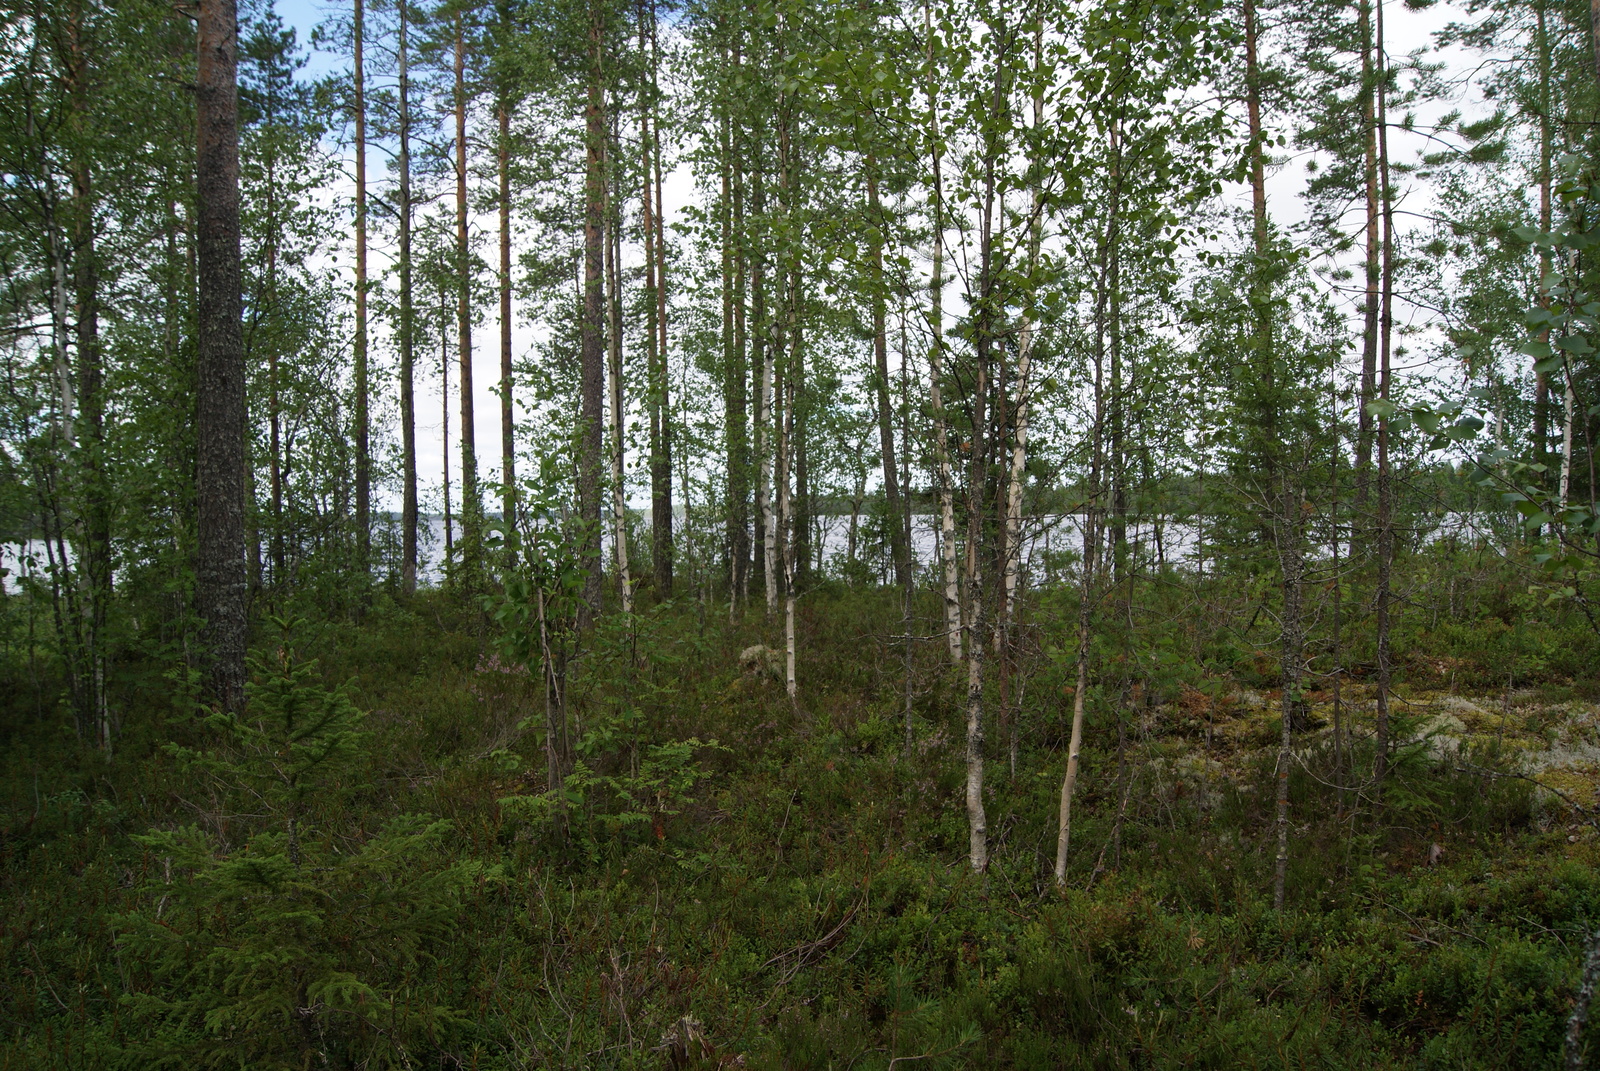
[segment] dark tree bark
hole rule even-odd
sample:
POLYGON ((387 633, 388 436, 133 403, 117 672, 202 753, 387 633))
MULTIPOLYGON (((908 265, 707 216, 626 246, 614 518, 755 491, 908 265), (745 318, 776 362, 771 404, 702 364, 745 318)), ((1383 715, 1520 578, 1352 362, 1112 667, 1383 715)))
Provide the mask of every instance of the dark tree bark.
POLYGON ((74 169, 75 230, 75 282, 77 317, 78 385, 82 437, 78 445, 83 486, 82 565, 85 582, 84 617, 84 708, 79 710, 80 728, 86 739, 91 735, 108 755, 112 749, 112 727, 106 694, 107 649, 105 632, 112 592, 111 503, 106 467, 104 367, 99 334, 99 279, 92 174, 87 162, 80 161, 74 169))
POLYGON ((595 0, 591 0, 589 34, 589 79, 585 112, 586 141, 584 255, 584 304, 581 328, 580 384, 580 422, 578 450, 578 500, 580 525, 580 561, 586 575, 580 628, 586 628, 601 610, 602 580, 600 553, 600 533, 604 352, 604 289, 605 129, 602 54, 603 11, 595 0))
POLYGON ((475 437, 472 355, 471 292, 471 254, 469 241, 468 214, 466 118, 467 98, 464 75, 465 53, 463 17, 458 11, 455 25, 454 86, 456 210, 457 335, 460 367, 459 386, 460 397, 462 490, 461 503, 462 537, 462 579, 469 588, 473 585, 481 537, 480 526, 481 502, 478 492, 475 437))
POLYGON ((239 138, 237 82, 237 15, 234 0, 200 0, 198 11, 197 128, 198 389, 196 490, 198 533, 196 589, 198 610, 204 621, 203 639, 210 656, 209 688, 214 699, 230 711, 243 707, 248 620, 245 544, 245 375, 241 329, 239 138))
POLYGON ((368 263, 367 256, 366 119, 364 60, 364 0, 354 0, 353 23, 356 205, 355 268, 354 408, 356 465, 355 480, 357 557, 361 579, 365 584, 370 568, 371 546, 371 465, 369 399, 369 352, 367 286, 368 263))
POLYGON ((893 427, 893 415, 889 399, 886 324, 886 303, 883 261, 885 222, 879 195, 877 161, 869 155, 866 162, 869 221, 871 232, 871 265, 873 277, 872 301, 875 389, 883 477, 892 562, 897 586, 903 586, 909 574, 906 533, 900 522, 902 512, 893 427))
MULTIPOLYGON (((1376 660, 1374 797, 1379 799, 1387 773, 1390 742, 1389 694, 1392 671, 1391 632, 1391 577, 1394 541, 1388 419, 1381 415, 1377 421, 1376 441, 1377 461, 1377 572, 1374 599, 1375 606, 1376 660)), ((1386 402, 1390 395, 1390 367, 1393 315, 1393 214, 1386 127, 1387 103, 1383 3, 1379 0, 1376 9, 1375 55, 1378 63, 1376 116, 1378 173, 1382 224, 1378 372, 1377 397, 1386 402)))
POLYGON ((509 102, 502 98, 498 108, 499 137, 497 146, 499 191, 499 256, 501 449, 502 453, 502 519, 508 531, 515 525, 516 516, 512 320, 511 245, 511 204, 509 159, 510 153, 509 102))
POLYGON ((1361 97, 1363 113, 1365 152, 1364 162, 1365 226, 1365 293, 1361 372, 1358 393, 1355 488, 1355 512, 1364 513, 1372 463, 1373 423, 1368 407, 1374 397, 1379 336, 1380 293, 1380 216, 1378 190, 1377 133, 1375 106, 1376 79, 1371 22, 1371 0, 1362 0, 1357 13, 1363 52, 1361 97))
POLYGON ((673 429, 668 370, 668 331, 666 285, 666 252, 662 203, 662 172, 656 75, 659 62, 655 5, 652 1, 649 16, 649 122, 643 136, 647 158, 643 199, 646 209, 644 227, 654 232, 649 252, 654 255, 653 290, 651 404, 652 553, 656 586, 661 598, 670 597, 674 580, 674 530, 672 474, 673 429))
POLYGON ((415 590, 417 579, 418 551, 418 508, 415 403, 414 392, 414 316, 412 286, 412 203, 410 165, 410 124, 408 30, 408 11, 404 0, 399 5, 398 75, 399 121, 399 289, 400 395, 403 473, 401 578, 403 591, 408 594, 415 590))

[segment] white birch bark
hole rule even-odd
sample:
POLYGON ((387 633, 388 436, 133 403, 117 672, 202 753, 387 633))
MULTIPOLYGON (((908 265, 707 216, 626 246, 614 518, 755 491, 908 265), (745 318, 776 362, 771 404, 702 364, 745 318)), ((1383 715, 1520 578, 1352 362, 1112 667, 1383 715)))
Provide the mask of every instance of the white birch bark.
POLYGON ((959 664, 963 653, 962 629, 963 625, 956 552, 952 481, 947 428, 941 390, 943 341, 942 310, 944 255, 941 154, 939 147, 939 130, 930 7, 925 1, 924 11, 929 111, 932 141, 933 207, 933 235, 932 272, 929 287, 932 342, 929 353, 930 382, 929 393, 934 427, 940 521, 939 549, 943 571, 946 632, 950 658, 959 664))
POLYGON ((1570 365, 1566 370, 1565 378, 1566 382, 1564 416, 1564 428, 1559 483, 1559 503, 1563 510, 1567 506, 1570 492, 1574 439, 1574 419, 1576 398, 1571 378, 1570 365))
POLYGON ((772 461, 770 440, 772 436, 774 361, 773 346, 769 343, 764 350, 758 390, 758 424, 756 450, 758 457, 757 499, 764 523, 764 535, 763 556, 767 611, 769 615, 776 611, 777 599, 776 522, 772 490, 772 461))
POLYGON ((965 799, 969 828, 969 862, 973 870, 981 873, 986 870, 988 861, 986 813, 983 801, 984 764, 983 759, 983 683, 982 600, 976 539, 970 529, 967 562, 967 584, 969 595, 968 620, 972 633, 966 646, 968 681, 966 716, 966 774, 965 799))
POLYGON ((793 381, 790 377, 787 382, 783 419, 779 434, 778 456, 779 460, 778 515, 777 528, 783 531, 782 561, 784 576, 786 692, 792 703, 797 697, 794 564, 794 540, 787 530, 792 521, 792 505, 790 495, 790 475, 794 401, 793 381))
MULTIPOLYGON (((1058 886, 1065 885, 1067 859, 1070 842, 1071 808, 1078 773, 1088 682, 1089 651, 1091 636, 1092 605, 1100 547, 1096 504, 1093 498, 1086 508, 1083 525, 1083 555, 1081 573, 1076 676, 1068 759, 1060 793, 1058 835, 1053 878, 1058 886)), ((1098 430, 1100 423, 1097 411, 1095 448, 1098 452, 1098 430)))

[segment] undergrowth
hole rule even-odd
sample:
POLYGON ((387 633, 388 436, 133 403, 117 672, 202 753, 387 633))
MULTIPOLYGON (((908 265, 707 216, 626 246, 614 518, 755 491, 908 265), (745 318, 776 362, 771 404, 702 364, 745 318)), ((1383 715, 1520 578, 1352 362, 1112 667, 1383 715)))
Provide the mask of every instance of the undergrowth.
MULTIPOLYGON (((1505 739, 1401 749, 1381 814, 1351 788, 1350 772, 1370 763, 1359 680, 1346 681, 1343 765, 1326 730, 1307 735, 1291 783, 1293 830, 1286 910, 1271 910, 1273 701, 1252 705, 1249 688, 1271 690, 1273 667, 1243 650, 1174 627, 1134 671, 1110 670, 1093 698, 1067 889, 1049 879, 1071 686, 1049 622, 1071 619, 1070 596, 1042 597, 1016 711, 991 729, 991 868, 979 876, 966 866, 958 680, 933 642, 918 644, 905 691, 896 596, 824 589, 800 601, 801 701, 738 654, 777 635, 754 611, 738 625, 685 599, 599 630, 572 662, 569 697, 575 766, 559 789, 546 783, 542 686, 526 667, 500 657, 488 620, 438 592, 375 608, 360 625, 315 620, 263 635, 245 720, 200 713, 155 665, 113 761, 79 747, 20 671, 7 686, 0 839, 0 1067, 936 1068, 1528 1068, 1554 1065, 1588 933, 1600 915, 1600 847, 1512 772, 1505 739)), ((1580 640, 1492 617, 1435 624, 1410 638, 1412 688, 1535 687, 1581 693, 1589 682, 1563 674, 1580 640), (1516 670, 1492 661, 1515 649, 1516 670)), ((1505 695, 1513 736, 1549 715, 1505 695)))

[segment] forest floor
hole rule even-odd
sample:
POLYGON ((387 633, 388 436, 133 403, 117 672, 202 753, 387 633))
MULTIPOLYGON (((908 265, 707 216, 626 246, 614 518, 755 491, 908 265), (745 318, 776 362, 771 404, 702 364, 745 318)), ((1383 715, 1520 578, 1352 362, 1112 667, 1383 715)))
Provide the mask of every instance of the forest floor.
POLYGON ((1064 889, 1051 881, 1071 669, 1043 653, 1015 671, 1022 701, 990 723, 986 799, 993 862, 982 876, 965 864, 963 681, 927 642, 911 661, 911 743, 906 747, 904 658, 893 601, 846 595, 801 608, 801 701, 739 652, 773 637, 757 616, 734 628, 696 610, 657 610, 598 635, 573 664, 572 767, 559 793, 548 785, 538 686, 497 651, 489 622, 434 595, 350 623, 301 623, 291 643, 316 669, 288 691, 319 711, 339 682, 364 716, 343 772, 309 778, 286 805, 233 729, 199 720, 153 667, 112 761, 73 743, 56 710, 11 693, 0 770, 0 1068, 176 1067, 783 1068, 1547 1067, 1556 1064, 1588 935, 1600 913, 1600 842, 1586 820, 1600 796, 1600 709, 1592 683, 1553 673, 1510 689, 1486 687, 1503 668, 1436 644, 1404 674, 1390 704, 1397 743, 1380 806, 1368 784, 1375 701, 1368 680, 1310 695, 1291 778, 1291 841, 1285 910, 1272 910, 1273 802, 1280 696, 1261 667, 1096 693, 1064 889))

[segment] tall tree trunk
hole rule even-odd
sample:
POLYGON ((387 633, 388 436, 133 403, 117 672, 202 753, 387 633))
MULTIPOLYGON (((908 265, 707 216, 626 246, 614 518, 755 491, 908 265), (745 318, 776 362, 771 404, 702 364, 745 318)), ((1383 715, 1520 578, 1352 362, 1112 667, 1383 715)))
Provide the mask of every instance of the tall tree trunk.
POLYGON ((723 306, 725 443, 727 466, 727 484, 730 623, 748 590, 749 554, 747 388, 743 323, 744 287, 744 261, 742 245, 742 180, 736 180, 735 146, 730 115, 724 114, 721 120, 721 202, 723 306))
POLYGON ((499 190, 499 301, 500 323, 500 392, 502 469, 502 520, 508 536, 516 525, 515 449, 511 246, 510 133, 509 125, 510 103, 502 98, 497 109, 498 128, 497 163, 499 190))
POLYGON ((466 124, 467 98, 464 73, 465 61, 464 19, 458 11, 455 17, 454 90, 455 136, 457 332, 460 369, 461 465, 462 577, 469 590, 475 585, 481 539, 480 523, 482 508, 478 487, 475 442, 474 386, 472 359, 472 280, 470 239, 468 225, 468 185, 466 124))
POLYGON ((358 569, 364 585, 368 577, 371 564, 371 501, 370 392, 368 310, 366 134, 366 94, 364 64, 365 0, 354 0, 353 31, 355 138, 355 273, 354 403, 356 531, 358 569))
POLYGON ((632 584, 628 550, 625 475, 625 416, 623 408, 622 355, 623 330, 621 264, 621 227, 622 199, 618 188, 616 199, 612 199, 613 188, 621 185, 617 176, 612 176, 607 189, 606 224, 606 271, 609 323, 607 345, 608 367, 607 383, 609 396, 607 408, 613 527, 613 546, 617 570, 621 609, 624 614, 631 614, 633 609, 632 584))
MULTIPOLYGON (((781 550, 784 581, 786 693, 792 704, 797 700, 795 610, 794 556, 797 539, 789 529, 793 516, 790 488, 790 473, 794 427, 795 399, 794 375, 787 373, 784 377, 785 401, 778 437, 778 508, 775 530, 785 533, 781 550)), ((798 354, 798 328, 794 321, 793 307, 798 301, 798 288, 790 283, 790 317, 791 367, 798 354)))
POLYGON ((408 10, 406 0, 399 3, 398 74, 399 110, 399 150, 397 160, 399 184, 399 315, 400 381, 399 386, 402 432, 402 551, 401 574, 402 590, 408 594, 416 589, 418 560, 418 504, 414 367, 414 315, 412 285, 412 198, 410 164, 410 128, 408 10))
MULTIPOLYGON (((1391 674, 1391 576, 1393 552, 1392 494, 1387 416, 1381 414, 1377 420, 1377 572, 1375 588, 1376 689, 1375 796, 1381 796, 1390 746, 1389 693, 1391 674)), ((1377 396, 1386 403, 1390 395, 1390 364, 1393 315, 1393 211, 1387 147, 1387 64, 1384 52, 1384 1, 1377 0, 1375 11, 1375 48, 1377 84, 1376 126, 1382 224, 1379 345, 1377 396)))
MULTIPOLYGON (((775 362, 777 347, 768 334, 762 302, 764 277, 764 253, 758 251, 755 282, 757 294, 755 334, 759 341, 757 351, 760 362, 758 398, 757 454, 758 458, 757 497, 761 520, 763 578, 765 582, 767 615, 773 614, 777 607, 776 523, 772 487, 772 445, 774 426, 774 396, 775 362)), ((758 197, 762 191, 758 175, 756 190, 758 197)))
POLYGON ((1275 502, 1275 530, 1283 598, 1280 628, 1282 680, 1281 734, 1276 773, 1275 817, 1277 844, 1274 872, 1274 910, 1283 909, 1288 859, 1289 806, 1289 767, 1292 761, 1293 726, 1299 713, 1303 653, 1302 594, 1303 563, 1301 501, 1285 458, 1277 417, 1280 403, 1272 316, 1271 251, 1266 197, 1264 132, 1262 128, 1257 14, 1254 0, 1243 0, 1253 231, 1253 278, 1250 293, 1257 386, 1264 400, 1261 411, 1269 501, 1275 502))
MULTIPOLYGON (((1043 190, 1036 185, 1031 194, 1026 243, 1027 298, 1019 333, 1017 370, 1012 425, 1012 442, 1005 503, 1003 580, 997 651, 1001 667, 1002 722, 1006 727, 1010 776, 1015 777, 1019 746, 1019 730, 1009 694, 1009 680, 1014 660, 1014 629, 1022 559, 1022 496, 1026 465, 1031 361, 1034 332, 1033 292, 1042 236, 1043 190)), ((1032 100, 1032 128, 1036 135, 1042 132, 1044 121, 1043 83, 1037 81, 1032 100)), ((1044 23, 1042 18, 1035 27, 1033 63, 1035 78, 1043 62, 1044 23)))
POLYGON ((1104 443, 1107 414, 1104 377, 1108 328, 1107 321, 1113 254, 1120 241, 1120 173, 1113 170, 1108 199, 1105 230, 1098 253, 1100 284, 1097 288, 1094 315, 1093 387, 1094 413, 1090 436, 1090 466, 1081 522, 1083 547, 1080 575, 1075 684, 1067 762, 1060 791, 1054 880, 1058 888, 1065 885, 1071 830, 1071 813, 1078 775, 1087 697, 1094 611, 1102 565, 1102 549, 1100 525, 1102 483, 1105 464, 1104 443))
MULTIPOLYGON (((91 171, 87 161, 79 160, 74 166, 73 187, 75 207, 75 281, 77 316, 78 399, 81 409, 81 439, 78 446, 82 487, 81 558, 84 664, 86 708, 79 711, 81 722, 108 756, 112 751, 113 731, 106 691, 108 657, 106 627, 112 594, 111 506, 106 453, 104 367, 99 332, 99 271, 95 198, 91 171)), ((88 101, 74 104, 75 115, 83 115, 88 101)), ((82 82, 75 77, 75 89, 82 82)))
POLYGON ((455 570, 455 543, 451 493, 449 430, 451 401, 449 387, 450 339, 447 327, 449 320, 449 294, 442 282, 439 291, 438 319, 441 369, 441 404, 442 408, 441 443, 443 516, 445 547, 441 571, 442 578, 448 583, 453 577, 459 577, 465 570, 455 570))
POLYGON ((932 269, 929 286, 930 309, 929 324, 932 339, 929 352, 930 384, 930 405, 934 426, 940 533, 939 547, 943 572, 945 624, 949 655, 955 663, 962 659, 962 617, 955 543, 953 488, 946 417, 942 394, 944 336, 942 318, 942 299, 944 287, 944 229, 941 137, 938 118, 938 72, 935 66, 930 0, 925 0, 923 6, 932 184, 931 197, 932 227, 932 269))
POLYGON ((877 160, 870 153, 866 159, 869 225, 871 248, 872 301, 875 390, 887 522, 890 535, 890 549, 896 585, 903 586, 911 571, 907 556, 907 535, 902 526, 899 482, 894 439, 893 414, 889 401, 886 323, 886 287, 883 258, 887 224, 879 197, 877 160))
POLYGON ((1355 497, 1355 511, 1358 516, 1365 513, 1372 466, 1373 420, 1369 407, 1375 395, 1381 297, 1381 214, 1378 173, 1378 144, 1379 132, 1376 102, 1380 64, 1376 59, 1372 28, 1372 0, 1359 0, 1358 24, 1362 47, 1362 82, 1361 97, 1364 131, 1365 254, 1364 263, 1365 292, 1361 374, 1358 390, 1355 497))
POLYGON ((663 599, 672 596, 674 564, 672 465, 673 428, 668 369, 668 332, 666 274, 667 263, 662 200, 662 169, 657 86, 656 82, 659 57, 655 1, 651 0, 649 16, 649 55, 648 122, 642 132, 645 154, 643 201, 647 208, 644 226, 654 234, 646 253, 654 258, 652 277, 651 364, 652 433, 651 454, 652 506, 652 552, 656 588, 663 599))
POLYGON ((235 0, 201 0, 198 9, 197 132, 198 360, 197 480, 198 544, 196 587, 199 612, 205 623, 204 640, 211 656, 210 691, 223 708, 237 711, 243 708, 248 620, 245 545, 245 374, 241 330, 240 214, 236 15, 235 0))
MULTIPOLYGON (((1552 130, 1551 59, 1545 0, 1538 0, 1535 6, 1540 89, 1539 154, 1540 230, 1546 233, 1550 232, 1552 221, 1552 130)), ((1536 464, 1548 465, 1549 382, 1547 373, 1536 371, 1533 419, 1533 459, 1536 464)), ((1549 248, 1540 247, 1540 304, 1548 307, 1549 299, 1548 288, 1545 282, 1551 272, 1552 264, 1549 248)), ((1550 331, 1546 329, 1540 333, 1540 340, 1548 345, 1550 331)))
MULTIPOLYGON (((989 861, 986 815, 983 799, 984 761, 984 635, 988 625, 986 585, 983 574, 990 548, 986 535, 985 509, 990 449, 988 402, 997 302, 994 243, 997 192, 996 165, 999 149, 990 133, 985 139, 984 181, 979 234, 979 292, 975 318, 974 368, 970 410, 972 419, 967 495, 967 611, 966 782, 965 799, 969 828, 969 863, 974 871, 985 872, 989 861)), ((1003 55, 996 58, 991 116, 998 117, 1004 105, 1003 55)))
POLYGON ((581 407, 578 451, 578 499, 581 530, 580 563, 585 573, 580 628, 585 630, 601 610, 603 582, 600 557, 600 471, 602 446, 604 355, 603 341, 604 321, 604 225, 606 133, 602 60, 603 14, 597 0, 590 0, 588 36, 589 66, 585 122, 586 126, 584 304, 581 335, 580 396, 581 407))

